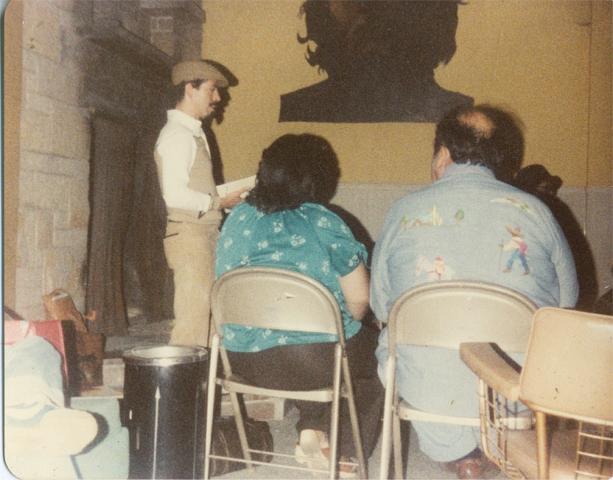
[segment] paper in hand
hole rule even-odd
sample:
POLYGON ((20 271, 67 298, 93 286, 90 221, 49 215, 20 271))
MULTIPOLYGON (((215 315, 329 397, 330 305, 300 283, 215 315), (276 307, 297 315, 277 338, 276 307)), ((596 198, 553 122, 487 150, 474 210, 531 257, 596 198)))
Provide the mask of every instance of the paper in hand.
MULTIPOLYGON (((255 182, 256 176, 255 175, 246 177, 219 185, 216 187, 218 195, 221 197, 223 197, 232 192, 238 190, 245 188, 251 189, 255 186, 255 182)), ((247 192, 243 192, 242 197, 246 196, 247 192)))

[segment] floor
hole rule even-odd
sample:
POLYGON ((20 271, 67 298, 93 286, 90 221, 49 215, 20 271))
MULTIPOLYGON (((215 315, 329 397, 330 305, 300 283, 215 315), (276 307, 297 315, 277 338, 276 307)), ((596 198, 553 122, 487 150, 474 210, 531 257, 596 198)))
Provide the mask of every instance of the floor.
MULTIPOLYGON (((417 439, 411 430, 409 442, 408 464, 405 479, 456 479, 455 473, 448 471, 443 464, 434 462, 420 452, 417 443, 417 439)), ((293 453, 297 437, 294 427, 297 420, 297 409, 291 409, 283 420, 270 422, 271 429, 276 451, 289 454, 293 453)), ((301 479, 326 478, 325 475, 315 477, 308 472, 295 471, 263 466, 258 466, 250 473, 246 469, 234 472, 218 477, 222 479, 243 479, 247 478, 260 479, 301 479)), ((379 477, 379 473, 381 449, 380 440, 368 463, 368 469, 369 479, 375 479, 379 477)), ((500 479, 506 478, 497 470, 487 478, 500 479)), ((288 459, 288 463, 294 462, 288 459)))
MULTIPOLYGON (((146 324, 137 317, 131 319, 129 336, 123 337, 108 337, 106 344, 106 357, 121 357, 122 353, 136 346, 167 344, 171 326, 169 322, 161 322, 153 324, 146 324)), ((455 474, 446 469, 444 465, 431 460, 419 451, 417 439, 411 429, 409 440, 408 466, 405 479, 456 479, 455 474)), ((276 451, 292 455, 297 438, 294 426, 298 416, 296 408, 290 408, 283 419, 269 422, 276 451)), ((224 479, 288 479, 315 478, 311 473, 263 466, 258 466, 251 472, 245 469, 240 470, 218 477, 224 479)), ((378 478, 379 474, 381 447, 379 438, 379 442, 369 461, 368 470, 370 479, 378 478)), ((496 471, 487 478, 500 479, 505 478, 500 472, 496 471)), ((285 460, 292 465, 294 460, 285 460)))

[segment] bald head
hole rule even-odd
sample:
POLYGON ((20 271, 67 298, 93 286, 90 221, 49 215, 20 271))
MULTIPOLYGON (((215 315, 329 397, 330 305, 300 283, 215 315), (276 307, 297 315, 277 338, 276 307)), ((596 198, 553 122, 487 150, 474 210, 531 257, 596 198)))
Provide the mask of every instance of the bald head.
POLYGON ((459 123, 473 130, 476 137, 481 138, 491 138, 495 127, 494 122, 482 112, 473 110, 460 114, 457 118, 459 123))
POLYGON ((487 105, 479 105, 472 107, 460 107, 449 112, 437 125, 434 146, 435 156, 439 154, 442 147, 448 150, 451 161, 460 164, 465 163, 485 166, 491 170, 500 178, 505 179, 511 176, 519 169, 523 155, 523 135, 520 123, 515 116, 501 109, 487 105))

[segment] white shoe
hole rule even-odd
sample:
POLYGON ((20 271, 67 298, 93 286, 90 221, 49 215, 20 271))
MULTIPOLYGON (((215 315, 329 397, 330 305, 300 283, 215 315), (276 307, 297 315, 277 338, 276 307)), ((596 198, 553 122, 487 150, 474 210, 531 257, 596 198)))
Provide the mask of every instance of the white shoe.
MULTIPOLYGON (((295 449, 296 461, 301 464, 306 465, 310 468, 325 470, 329 470, 329 454, 330 456, 329 444, 327 436, 324 432, 310 429, 301 430, 300 436, 300 440, 295 449)), ((338 469, 338 476, 342 479, 358 479, 356 463, 354 459, 344 460, 342 457, 338 469)))
POLYGON ((300 432, 300 439, 295 449, 296 461, 301 464, 306 465, 310 468, 325 469, 329 469, 329 460, 322 450, 329 447, 327 436, 324 432, 311 429, 305 429, 300 432))

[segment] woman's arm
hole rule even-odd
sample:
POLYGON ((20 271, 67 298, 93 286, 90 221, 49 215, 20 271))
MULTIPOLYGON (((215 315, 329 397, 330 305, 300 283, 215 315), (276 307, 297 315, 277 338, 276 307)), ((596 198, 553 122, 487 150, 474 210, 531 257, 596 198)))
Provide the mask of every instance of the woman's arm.
POLYGON ((339 278, 339 282, 343 293, 348 311, 350 312, 354 319, 361 320, 367 313, 369 306, 369 275, 364 263, 360 262, 356 268, 348 274, 339 278))

